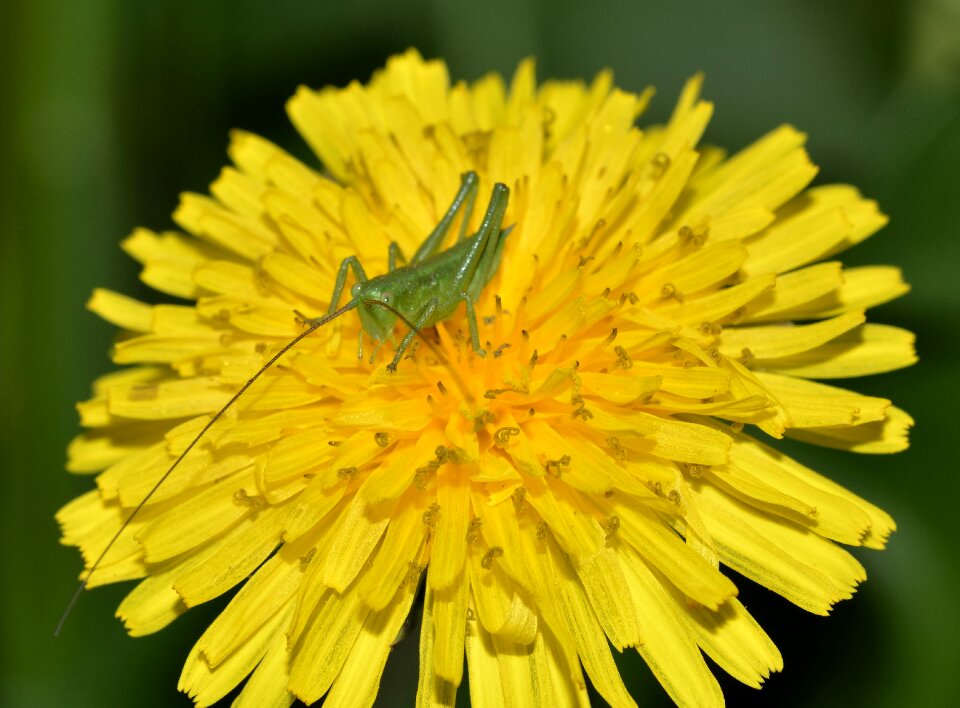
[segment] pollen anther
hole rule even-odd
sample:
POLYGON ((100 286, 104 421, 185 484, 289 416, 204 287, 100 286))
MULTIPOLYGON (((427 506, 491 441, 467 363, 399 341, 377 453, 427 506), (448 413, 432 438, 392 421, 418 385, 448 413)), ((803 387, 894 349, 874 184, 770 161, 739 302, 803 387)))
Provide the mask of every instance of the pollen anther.
POLYGON ((432 528, 436 527, 441 508, 438 503, 432 503, 422 515, 423 523, 432 528))
POLYGON ((498 546, 493 546, 486 553, 481 560, 481 566, 485 569, 491 569, 494 560, 502 556, 504 552, 502 548, 498 546))
POLYGON ((653 179, 660 179, 669 168, 671 163, 671 159, 669 155, 663 152, 657 152, 651 160, 651 172, 653 179))
POLYGON ((253 508, 257 508, 264 505, 264 501, 261 497, 248 494, 245 489, 242 488, 235 491, 233 495, 234 501, 239 505, 244 505, 253 508))
POLYGON ((301 566, 301 570, 305 570, 315 556, 317 552, 316 547, 313 547, 305 554, 299 558, 301 566))
POLYGON ((546 539, 549 529, 547 522, 542 521, 537 524, 536 531, 536 537, 538 541, 543 541, 546 539))
POLYGON ((620 526, 620 518, 615 513, 600 523, 602 529, 604 530, 606 538, 610 538, 616 533, 620 526))
POLYGON ((611 449, 615 458, 622 461, 626 459, 627 455, 626 451, 620 441, 615 437, 609 437, 606 441, 607 444, 611 449))
POLYGON ((358 467, 345 467, 337 470, 337 475, 339 479, 344 480, 348 480, 353 478, 358 472, 358 467))
POLYGON ((527 507, 524 500, 527 490, 523 487, 519 487, 512 493, 511 498, 516 512, 526 511, 527 507))
POLYGON ((662 299, 673 299, 680 303, 683 303, 685 299, 684 295, 677 290, 676 286, 672 283, 667 283, 662 286, 660 293, 662 299))
POLYGON ((482 520, 477 517, 470 520, 465 538, 468 544, 474 544, 479 540, 480 530, 482 526, 482 520))
POLYGON ((572 458, 568 455, 564 455, 560 458, 555 460, 548 460, 544 466, 547 473, 559 479, 562 473, 561 467, 569 467, 572 458))

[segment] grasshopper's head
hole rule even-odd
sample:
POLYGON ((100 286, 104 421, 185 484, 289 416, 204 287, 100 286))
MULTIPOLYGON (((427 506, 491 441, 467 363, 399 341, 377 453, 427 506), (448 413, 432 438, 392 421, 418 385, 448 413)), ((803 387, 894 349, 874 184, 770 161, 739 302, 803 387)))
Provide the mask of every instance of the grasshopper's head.
POLYGON ((378 342, 382 342, 391 336, 397 317, 390 308, 395 306, 393 294, 373 280, 362 283, 356 283, 353 287, 351 292, 353 297, 358 303, 357 308, 363 330, 378 342))

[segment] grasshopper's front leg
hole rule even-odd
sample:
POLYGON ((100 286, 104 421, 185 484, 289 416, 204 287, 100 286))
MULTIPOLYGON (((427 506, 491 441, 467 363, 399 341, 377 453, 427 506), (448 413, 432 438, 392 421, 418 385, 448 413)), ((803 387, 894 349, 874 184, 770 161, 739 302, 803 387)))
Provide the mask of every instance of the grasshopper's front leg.
MULTIPOLYGON (((345 286, 348 270, 352 268, 356 279, 358 283, 364 283, 369 281, 359 260, 356 256, 349 256, 342 261, 339 267, 334 289, 331 298, 331 303, 328 311, 328 315, 336 311, 345 286)), ((358 359, 363 359, 363 336, 361 331, 358 335, 358 359)))
POLYGON ((393 359, 387 367, 390 372, 395 372, 400 361, 404 353, 409 346, 415 336, 425 327, 436 321, 435 316, 439 308, 439 300, 436 298, 431 298, 420 312, 416 320, 413 325, 401 341, 397 348, 393 359))
MULTIPOLYGON (((387 368, 391 371, 395 371, 404 353, 416 335, 425 327, 435 322, 435 317, 439 307, 439 299, 431 298, 419 314, 416 321, 401 341, 396 351, 393 359, 387 368)), ((481 357, 486 357, 486 351, 480 345, 477 319, 473 300, 469 294, 465 292, 458 296, 465 302, 469 330, 473 349, 481 357)))

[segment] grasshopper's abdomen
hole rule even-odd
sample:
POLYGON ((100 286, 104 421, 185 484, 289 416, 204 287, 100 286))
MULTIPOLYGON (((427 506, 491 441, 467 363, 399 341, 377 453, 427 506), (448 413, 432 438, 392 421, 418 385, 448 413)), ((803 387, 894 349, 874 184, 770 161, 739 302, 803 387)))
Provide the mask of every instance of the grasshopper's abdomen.
MULTIPOLYGON (((464 263, 464 256, 481 236, 478 234, 461 241, 446 251, 436 254, 417 266, 402 269, 405 287, 400 289, 394 306, 402 313, 414 321, 431 300, 436 300, 437 308, 427 327, 450 316, 460 302, 459 297, 464 288, 461 280, 456 277, 464 263)), ((401 271, 395 271, 394 276, 401 271)))

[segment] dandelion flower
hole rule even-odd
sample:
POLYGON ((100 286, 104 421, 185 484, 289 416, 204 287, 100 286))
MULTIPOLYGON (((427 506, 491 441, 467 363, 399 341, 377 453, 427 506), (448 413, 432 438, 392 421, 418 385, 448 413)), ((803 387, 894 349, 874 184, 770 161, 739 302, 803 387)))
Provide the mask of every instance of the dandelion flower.
POLYGON ((730 568, 811 612, 824 615, 866 578, 864 569, 842 546, 882 547, 895 524, 884 511, 777 451, 769 439, 787 437, 863 453, 900 451, 912 420, 889 402, 819 382, 889 371, 915 361, 910 332, 865 321, 864 310, 907 292, 898 268, 843 268, 833 255, 867 238, 887 221, 874 204, 846 185, 809 186, 816 173, 796 129, 782 126, 735 155, 699 143, 713 107, 699 98, 700 77, 688 82, 667 124, 642 130, 634 125, 652 95, 622 92, 604 71, 591 82, 536 82, 532 61, 521 63, 508 87, 498 74, 451 86, 445 65, 410 52, 393 58, 366 85, 297 91, 288 114, 320 160, 311 168, 261 137, 236 131, 228 147, 231 160, 206 196, 185 194, 173 216, 182 231, 135 230, 122 247, 143 266, 142 281, 184 303, 151 305, 97 289, 88 307, 121 329, 112 360, 126 367, 95 382, 93 398, 78 405, 85 432, 69 445, 69 470, 97 474, 95 488, 59 511, 64 543, 79 547, 88 567, 174 460, 249 377, 304 327, 295 313, 327 313, 339 262, 355 254, 371 275, 386 272, 389 242, 412 254, 444 213, 465 172, 478 173, 483 196, 499 181, 512 190, 503 226, 513 225, 498 270, 475 304, 487 357, 472 350, 464 307, 425 332, 392 373, 390 344, 359 360, 360 320, 350 312, 304 339, 253 385, 150 497, 87 584, 141 580, 117 610, 131 636, 154 633, 194 606, 240 588, 190 652, 178 686, 200 705, 212 704, 245 681, 235 705, 262 706, 326 700, 326 706, 372 704, 387 659, 421 591, 419 703, 452 704, 466 663, 473 705, 583 705, 588 680, 612 706, 632 705, 611 651, 637 650, 678 705, 719 705, 724 697, 703 656, 754 688, 783 666, 778 649, 737 599, 730 568))

